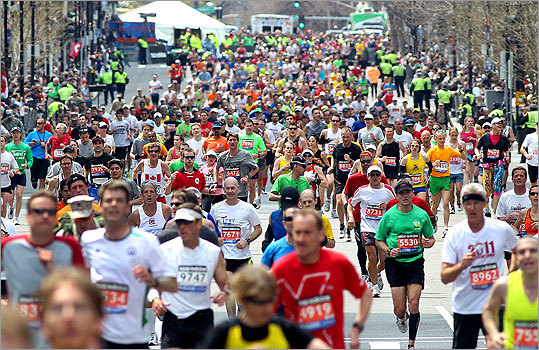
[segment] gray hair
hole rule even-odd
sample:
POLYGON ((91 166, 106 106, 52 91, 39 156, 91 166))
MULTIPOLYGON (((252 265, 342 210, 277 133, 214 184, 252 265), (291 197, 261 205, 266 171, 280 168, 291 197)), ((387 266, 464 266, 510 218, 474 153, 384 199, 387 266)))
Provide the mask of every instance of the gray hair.
POLYGON ((486 201, 487 196, 486 192, 484 188, 481 184, 477 183, 470 183, 468 184, 463 186, 462 190, 461 191, 461 200, 465 195, 473 193, 480 194, 486 201))
POLYGON ((236 178, 234 177, 228 177, 223 181, 223 185, 225 185, 226 182, 233 181, 235 186, 239 188, 239 184, 236 178))
POLYGON ((66 124, 62 123, 58 123, 56 126, 57 128, 59 127, 63 128, 64 132, 67 132, 68 128, 66 124))
POLYGON ((404 176, 398 179, 397 184, 396 182, 395 188, 398 188, 401 184, 405 184, 409 185, 413 187, 413 184, 409 175, 407 173, 406 176, 404 176))
POLYGON ((150 186, 154 188, 155 192, 157 192, 158 188, 158 186, 156 182, 152 180, 145 180, 145 181, 141 183, 140 188, 141 192, 143 192, 145 188, 146 187, 150 186))

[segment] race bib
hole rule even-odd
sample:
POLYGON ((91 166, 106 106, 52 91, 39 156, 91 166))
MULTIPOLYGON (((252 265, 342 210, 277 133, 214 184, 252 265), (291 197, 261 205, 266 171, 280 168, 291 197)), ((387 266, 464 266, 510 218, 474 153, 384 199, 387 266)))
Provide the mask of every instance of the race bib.
POLYGON ((513 344, 515 349, 538 349, 538 321, 514 321, 514 327, 513 344))
POLYGON ((390 166, 396 166, 396 157, 386 157, 385 165, 390 166))
POLYGON ((400 253, 403 254, 410 254, 415 253, 419 251, 420 244, 420 240, 418 236, 414 234, 399 234, 398 237, 398 248, 400 249, 400 253))
POLYGON ((176 126, 173 124, 168 124, 168 128, 169 132, 174 132, 176 130, 176 126))
POLYGON ((447 172, 448 168, 448 163, 445 161, 440 161, 440 163, 439 165, 435 167, 435 171, 440 172, 438 173, 443 173, 447 172))
POLYGON ((235 244, 239 242, 241 237, 241 231, 240 227, 234 226, 224 226, 222 230, 222 237, 225 245, 226 244, 235 244))
POLYGON ((377 206, 368 206, 366 209, 366 219, 380 221, 384 213, 383 209, 382 209, 377 206))
POLYGON ((240 170, 238 169, 227 169, 225 172, 226 177, 240 177, 240 170))
POLYGON ((490 288, 495 281, 499 278, 497 264, 493 263, 489 264, 474 266, 470 268, 470 278, 471 284, 473 289, 486 289, 490 288))
POLYGON ((328 145, 328 154, 331 155, 332 155, 334 151, 335 145, 328 145))
POLYGON ((345 172, 349 172, 352 167, 352 164, 350 162, 344 161, 342 161, 338 163, 338 169, 345 172))
POLYGON ((534 156, 539 154, 539 150, 537 149, 534 150, 530 153, 534 156))
POLYGON ((123 284, 104 282, 99 282, 95 285, 101 290, 103 297, 103 306, 105 313, 123 313, 127 312, 128 296, 129 287, 127 285, 123 284))
POLYGON ((56 158, 61 158, 63 156, 63 152, 64 148, 57 148, 59 149, 55 149, 53 153, 55 159, 56 158))
POLYGON ((180 292, 195 292, 199 293, 207 291, 208 272, 206 266, 178 266, 178 275, 177 279, 180 292))
POLYGON ((0 167, 0 174, 4 175, 8 174, 9 170, 9 165, 7 164, 1 164, 0 167))
POLYGON ((105 176, 105 170, 102 165, 93 165, 95 166, 91 166, 91 173, 92 177, 100 177, 105 176))
POLYGON ((301 327, 310 332, 321 329, 330 327, 336 324, 335 314, 330 295, 323 295, 310 298, 302 299, 298 300, 298 323, 301 327))
POLYGON ((524 237, 526 234, 525 223, 523 222, 520 226, 518 230, 519 231, 519 235, 522 237, 524 237))
POLYGON ((17 310, 20 316, 33 327, 39 326, 42 307, 40 299, 36 297, 30 296, 20 296, 17 305, 17 310))
POLYGON ((214 179, 213 174, 209 174, 211 175, 204 175, 205 180, 206 184, 208 187, 214 183, 215 182, 214 179))
POLYGON ((421 184, 421 174, 413 174, 411 175, 410 176, 411 180, 413 185, 417 185, 421 184))
POLYGON ((470 152, 474 150, 474 146, 472 142, 469 142, 465 143, 465 145, 466 151, 470 152))
POLYGON ((249 139, 246 139, 242 140, 242 148, 245 149, 252 150, 254 146, 254 140, 249 139))
POLYGON ((452 164, 456 165, 461 163, 462 159, 460 157, 452 156, 449 161, 452 164))
POLYGON ((497 149, 488 149, 487 152, 487 157, 490 158, 495 159, 499 157, 500 153, 501 152, 497 149))

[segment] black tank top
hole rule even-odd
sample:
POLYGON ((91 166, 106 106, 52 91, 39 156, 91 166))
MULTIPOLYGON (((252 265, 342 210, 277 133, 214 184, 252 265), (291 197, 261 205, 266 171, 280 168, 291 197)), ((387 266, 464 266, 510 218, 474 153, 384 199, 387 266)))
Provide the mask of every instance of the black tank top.
POLYGON ((394 140, 393 142, 389 143, 383 142, 382 147, 382 151, 381 156, 386 157, 386 161, 383 166, 386 177, 393 178, 397 178, 398 173, 399 169, 400 159, 400 151, 398 142, 394 140))

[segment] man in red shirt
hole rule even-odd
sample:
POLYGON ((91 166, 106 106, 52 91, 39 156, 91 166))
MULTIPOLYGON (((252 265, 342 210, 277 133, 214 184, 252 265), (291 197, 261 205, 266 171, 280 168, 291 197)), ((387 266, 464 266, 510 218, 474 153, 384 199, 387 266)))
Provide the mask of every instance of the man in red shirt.
MULTIPOLYGON (((357 254, 361 272, 361 277, 366 281, 368 280, 367 259, 365 248, 362 243, 360 230, 361 218, 361 213, 358 206, 354 207, 348 205, 348 218, 347 216, 348 227, 350 230, 354 229, 355 237, 358 248, 357 254), (353 220, 349 219, 353 216, 353 220)), ((344 192, 348 201, 360 187, 369 184, 369 180, 367 174, 367 170, 373 163, 373 157, 371 153, 367 151, 361 153, 359 161, 361 165, 361 171, 350 176, 345 185, 344 192)), ((386 177, 382 173, 381 182, 384 184, 388 184, 386 177)))
POLYGON ((298 324, 316 337, 321 339, 336 349, 345 349, 343 329, 344 323, 343 308, 344 304, 343 295, 344 290, 348 290, 352 295, 360 300, 358 312, 350 333, 351 348, 359 348, 359 335, 362 330, 370 309, 372 295, 366 284, 358 275, 354 267, 342 253, 320 247, 325 237, 322 218, 314 211, 304 209, 298 212, 293 219, 292 237, 294 242, 295 250, 277 261, 272 267, 272 271, 275 276, 280 293, 276 305, 283 305, 286 318, 298 324))
POLYGON ((203 110, 202 112, 201 110, 199 114, 200 118, 200 123, 202 135, 204 137, 208 137, 210 132, 212 131, 212 124, 209 120, 209 116, 207 111, 203 110))
POLYGON ((195 154, 194 149, 188 149, 183 152, 184 158, 184 166, 172 174, 170 179, 167 183, 165 189, 165 194, 168 195, 173 191, 183 189, 181 188, 196 187, 201 193, 205 194, 209 193, 207 188, 204 175, 198 170, 194 168, 195 154))

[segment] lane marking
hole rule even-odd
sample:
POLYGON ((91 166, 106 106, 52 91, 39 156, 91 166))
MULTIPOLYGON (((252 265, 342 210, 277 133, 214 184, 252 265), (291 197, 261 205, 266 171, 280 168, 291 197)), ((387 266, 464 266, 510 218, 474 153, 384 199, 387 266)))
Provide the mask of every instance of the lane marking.
POLYGON ((373 349, 400 349, 400 343, 398 342, 390 342, 384 341, 386 342, 381 341, 379 342, 369 342, 370 348, 373 349))
POLYGON ((448 312, 446 308, 442 306, 436 306, 436 309, 444 319, 452 331, 454 331, 454 327, 453 325, 454 323, 452 315, 448 312))

